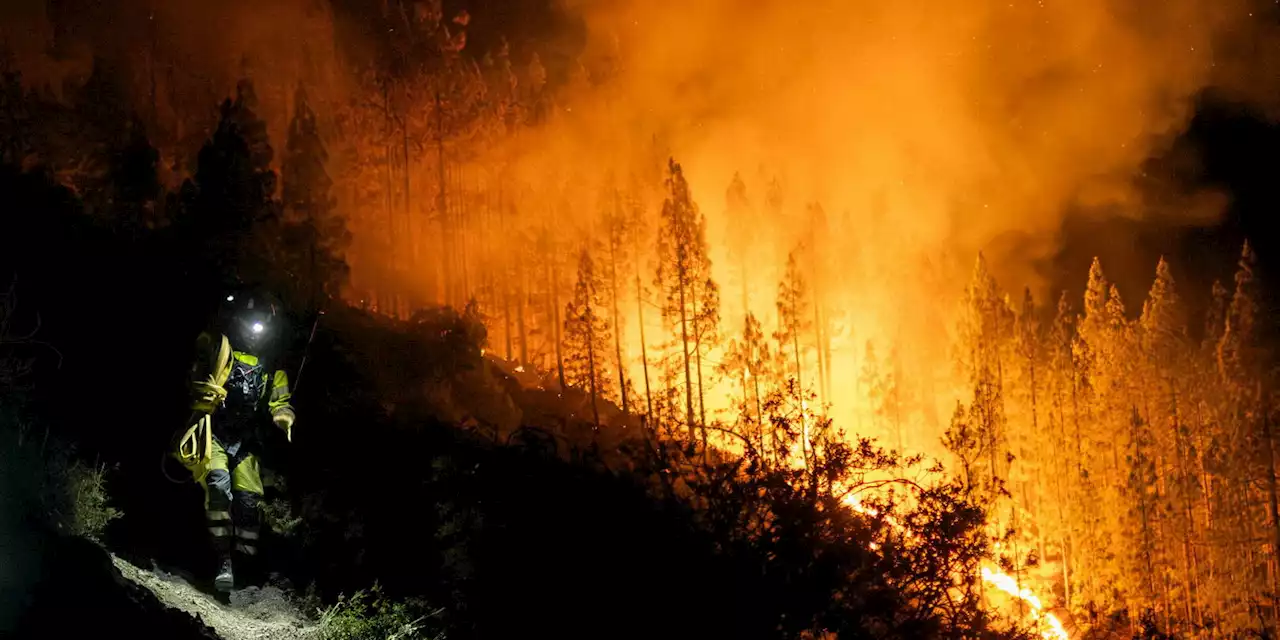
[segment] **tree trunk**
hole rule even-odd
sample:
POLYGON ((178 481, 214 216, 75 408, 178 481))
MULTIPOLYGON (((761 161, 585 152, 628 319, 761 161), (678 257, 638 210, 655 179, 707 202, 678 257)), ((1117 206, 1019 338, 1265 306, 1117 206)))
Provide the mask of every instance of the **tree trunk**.
MULTIPOLYGON (((395 242, 396 238, 393 205, 392 146, 389 139, 385 147, 386 155, 384 164, 385 192, 386 190, 385 206, 387 217, 388 262, 394 272, 396 264, 395 242)), ((388 139, 391 134, 391 120, 389 96, 389 84, 383 83, 383 100, 385 125, 387 129, 388 139)), ((388 306, 394 309, 394 304, 388 306)))
POLYGON ((444 303, 450 305, 456 305, 455 295, 454 268, 452 256, 454 251, 453 225, 448 208, 446 167, 444 150, 443 107, 441 97, 438 90, 435 95, 437 135, 436 137, 438 174, 437 212, 440 220, 443 249, 441 256, 444 284, 444 303))
MULTIPOLYGON (((503 306, 504 330, 505 352, 506 360, 510 361, 513 359, 512 310, 512 306, 510 286, 510 279, 506 277, 502 277, 501 294, 503 306)), ((504 272, 509 273, 505 257, 502 261, 504 272)))
POLYGON ((586 337, 589 374, 589 389, 594 425, 597 431, 600 427, 600 421, 597 397, 597 375, 594 346, 595 337, 594 328, 594 314, 590 306, 589 299, 585 311, 586 337))
POLYGON ((1195 577, 1196 573, 1193 546, 1193 539, 1195 535, 1195 527, 1194 510, 1191 501, 1189 484, 1187 480, 1192 475, 1187 460, 1185 444, 1182 439, 1177 389, 1172 380, 1170 380, 1172 406, 1171 413, 1177 470, 1175 486, 1182 501, 1183 531, 1182 549, 1184 558, 1183 579, 1185 584, 1184 599, 1185 624, 1195 625, 1194 611, 1198 588, 1195 577))
POLYGON ((796 384, 802 431, 802 454, 807 468, 811 469, 809 457, 809 451, 810 447, 808 422, 806 412, 806 403, 804 397, 804 388, 802 380, 802 369, 799 339, 798 322, 791 327, 796 375, 796 384))
POLYGON ((818 391, 819 395, 818 401, 820 406, 829 399, 827 394, 826 383, 828 372, 828 365, 825 361, 825 356, 823 346, 823 332, 821 306, 819 300, 820 291, 816 285, 816 267, 813 276, 815 278, 814 297, 814 315, 815 347, 818 367, 819 379, 818 391))
MULTIPOLYGON (((751 378, 753 385, 753 394, 755 403, 757 428, 761 431, 760 437, 762 456, 765 449, 765 442, 764 433, 765 427, 762 413, 762 403, 759 384, 759 371, 751 370, 751 378)), ((754 352, 750 354, 750 362, 754 362, 755 354, 754 352)))
POLYGON ((698 397, 700 426, 704 447, 708 446, 708 435, 706 425, 704 382, 702 370, 702 355, 699 347, 695 352, 696 373, 698 381, 698 397))
POLYGON ((616 356, 616 364, 618 368, 619 388, 623 413, 629 413, 629 401, 627 389, 622 346, 622 340, 619 309, 620 290, 617 275, 617 266, 616 243, 610 240, 610 286, 612 315, 616 356))
POLYGON ((455 198, 455 205, 457 222, 458 252, 462 279, 461 288, 461 304, 466 305, 473 296, 471 285, 469 242, 469 225, 471 219, 467 195, 465 175, 461 167, 455 169, 456 182, 454 191, 458 194, 455 198))
POLYGON ((519 362, 521 366, 526 366, 529 364, 527 331, 525 317, 526 299, 528 295, 528 276, 526 270, 521 269, 520 282, 520 289, 517 296, 516 305, 518 340, 519 353, 520 357, 519 362))
POLYGON ((559 293, 556 272, 551 260, 548 260, 547 269, 547 302, 549 309, 549 314, 552 324, 552 331, 554 343, 554 350, 559 383, 562 389, 566 388, 563 355, 561 340, 561 322, 559 312, 559 293))
POLYGON ((410 257, 412 270, 416 272, 419 263, 420 255, 419 238, 413 220, 411 205, 411 186, 410 149, 407 117, 401 126, 402 136, 402 149, 404 161, 403 187, 404 191, 404 212, 405 228, 410 236, 411 253, 410 257))
POLYGON ((689 348, 688 321, 688 309, 686 301, 686 291, 687 269, 681 266, 676 274, 680 309, 681 341, 683 368, 685 381, 686 413, 689 435, 691 440, 695 437, 694 433, 695 423, 694 419, 691 370, 689 348))
POLYGON ((642 362, 646 400, 647 415, 649 415, 651 423, 654 417, 654 413, 647 356, 647 347, 645 337, 643 288, 640 276, 639 265, 637 259, 636 270, 636 281, 639 337, 641 342, 642 362))

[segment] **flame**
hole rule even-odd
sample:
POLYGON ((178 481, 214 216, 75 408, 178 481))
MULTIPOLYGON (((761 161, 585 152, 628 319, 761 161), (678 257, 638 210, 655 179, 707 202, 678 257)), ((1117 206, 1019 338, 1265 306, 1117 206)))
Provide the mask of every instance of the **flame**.
POLYGON ((1062 623, 1057 616, 1044 610, 1043 605, 1039 597, 1027 587, 1019 585, 1016 579, 999 569, 983 566, 981 570, 981 576, 984 582, 991 585, 1026 604, 1029 608, 1029 617, 1041 627, 1040 633, 1041 637, 1047 640, 1068 640, 1069 636, 1062 623))
MULTIPOLYGON (((1028 616, 1036 625, 1042 638, 1046 640, 1069 640, 1070 637, 1061 621, 1055 614, 1045 611, 1041 599, 1029 588, 1018 584, 1017 580, 997 567, 989 565, 981 567, 980 576, 984 582, 1017 599, 1028 606, 1028 616)), ((872 507, 866 506, 856 494, 850 494, 841 501, 856 513, 879 517, 880 511, 872 507)), ((886 515, 884 521, 909 536, 913 535, 891 516, 886 515)), ((873 550, 879 550, 879 545, 873 542, 869 547, 873 550)))

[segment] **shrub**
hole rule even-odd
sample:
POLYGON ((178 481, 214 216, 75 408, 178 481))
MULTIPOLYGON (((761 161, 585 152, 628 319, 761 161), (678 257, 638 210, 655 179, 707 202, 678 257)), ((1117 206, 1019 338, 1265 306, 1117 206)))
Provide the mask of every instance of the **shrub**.
POLYGON ((438 623, 438 617, 442 609, 431 610, 419 601, 398 602, 390 600, 384 596, 380 587, 375 584, 371 589, 359 591, 348 598, 342 598, 322 613, 318 633, 318 640, 443 640, 445 636, 438 623))
POLYGON ((106 488, 106 474, 109 468, 100 464, 89 465, 67 456, 50 460, 46 470, 49 475, 49 485, 53 493, 48 503, 47 511, 54 524, 59 530, 96 541, 100 539, 109 523, 122 515, 121 511, 111 506, 106 488))

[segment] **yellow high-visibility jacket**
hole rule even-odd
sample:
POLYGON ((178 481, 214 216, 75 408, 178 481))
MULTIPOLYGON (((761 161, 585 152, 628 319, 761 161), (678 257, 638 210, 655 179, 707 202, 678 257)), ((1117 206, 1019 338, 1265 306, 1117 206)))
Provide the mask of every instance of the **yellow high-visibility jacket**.
MULTIPOLYGON (((233 350, 226 335, 204 332, 197 339, 197 357, 192 368, 192 399, 193 423, 179 441, 177 453, 179 459, 189 467, 206 461, 211 449, 212 429, 212 416, 227 398, 226 384, 236 361, 255 367, 260 360, 256 355, 233 350)), ((291 429, 296 418, 292 405, 288 377, 284 370, 276 370, 271 377, 269 387, 267 407, 274 423, 291 437, 291 429)))

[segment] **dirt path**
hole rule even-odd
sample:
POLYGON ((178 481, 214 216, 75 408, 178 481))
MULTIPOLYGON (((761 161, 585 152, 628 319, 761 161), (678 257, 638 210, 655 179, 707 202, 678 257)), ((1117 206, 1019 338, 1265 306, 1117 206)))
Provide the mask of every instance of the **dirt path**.
POLYGON ((222 604, 176 575, 142 569, 112 554, 112 561, 126 578, 150 590, 167 606, 183 611, 199 619, 214 629, 223 640, 316 640, 317 628, 300 613, 278 588, 272 587, 259 588, 251 587, 231 593, 231 605, 222 604))

